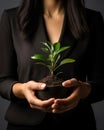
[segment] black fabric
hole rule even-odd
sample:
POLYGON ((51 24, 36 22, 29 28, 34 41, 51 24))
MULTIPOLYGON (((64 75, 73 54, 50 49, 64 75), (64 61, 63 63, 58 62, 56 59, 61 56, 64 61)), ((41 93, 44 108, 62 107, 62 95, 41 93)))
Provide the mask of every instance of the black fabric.
POLYGON ((82 120, 84 120, 83 122, 81 121, 80 123, 80 116, 79 118, 78 116, 79 120, 78 119, 76 123, 76 119, 74 118, 67 119, 62 116, 58 115, 55 115, 47 114, 43 122, 42 122, 38 125, 34 125, 30 126, 26 125, 28 126, 24 125, 26 126, 22 125, 18 125, 8 124, 7 129, 8 130, 45 130, 54 129, 58 129, 73 130, 78 130, 76 129, 85 130, 91 130, 89 129, 93 130, 97 130, 94 124, 93 125, 93 120, 92 122, 91 120, 92 124, 89 124, 89 122, 86 126, 86 122, 84 122, 85 120, 88 121, 85 119, 82 120))

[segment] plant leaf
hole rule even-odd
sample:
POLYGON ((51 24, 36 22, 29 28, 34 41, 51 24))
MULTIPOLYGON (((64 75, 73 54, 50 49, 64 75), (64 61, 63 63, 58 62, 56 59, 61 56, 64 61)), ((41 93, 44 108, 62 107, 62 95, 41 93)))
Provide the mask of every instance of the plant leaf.
POLYGON ((51 47, 49 42, 42 42, 44 46, 46 46, 50 51, 51 49, 51 47))
POLYGON ((67 58, 63 60, 60 62, 60 64, 54 69, 56 70, 61 66, 68 63, 72 63, 76 61, 75 60, 71 58, 67 58))
POLYGON ((40 64, 46 66, 47 68, 47 64, 43 62, 36 62, 36 64, 40 64))
POLYGON ((49 53, 49 49, 47 48, 41 48, 42 51, 46 53, 49 53))
POLYGON ((43 46, 44 45, 48 48, 51 53, 54 51, 54 48, 52 43, 48 41, 47 42, 43 42, 43 46))
POLYGON ((64 46, 66 47, 61 47, 56 53, 58 54, 68 49, 69 48, 71 47, 69 46, 64 46))
POLYGON ((55 68, 61 56, 60 55, 60 54, 56 56, 55 59, 55 68))
POLYGON ((57 76, 63 73, 64 72, 59 72, 55 75, 57 76))
POLYGON ((36 54, 31 57, 31 58, 35 60, 47 61, 47 58, 41 54, 36 54))
POLYGON ((63 60, 60 62, 60 65, 67 64, 67 63, 71 63, 75 62, 75 60, 71 58, 67 58, 63 60))
MULTIPOLYGON (((41 54, 34 54, 31 58, 38 61, 37 62, 36 64, 41 64, 48 68, 51 74, 52 75, 53 75, 55 70, 56 70, 61 66, 68 63, 72 63, 76 61, 75 60, 71 58, 68 58, 64 59, 60 62, 59 62, 61 55, 60 53, 68 49, 69 48, 71 47, 69 46, 62 46, 62 48, 60 42, 58 42, 54 43, 54 44, 48 41, 46 42, 42 42, 44 47, 40 49, 44 52, 49 54, 48 55, 47 57, 41 54)), ((55 75, 62 73, 63 72, 59 72, 55 75)))
POLYGON ((53 44, 55 52, 56 50, 57 52, 60 48, 60 42, 55 43, 53 44))

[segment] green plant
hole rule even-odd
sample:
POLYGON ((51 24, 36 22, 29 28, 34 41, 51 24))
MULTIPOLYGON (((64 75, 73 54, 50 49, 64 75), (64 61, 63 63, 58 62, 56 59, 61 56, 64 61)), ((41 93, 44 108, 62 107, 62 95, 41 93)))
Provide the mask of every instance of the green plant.
MULTIPOLYGON (((45 66, 49 69, 50 73, 50 74, 53 78, 54 75, 54 72, 61 66, 68 63, 72 63, 76 61, 75 60, 71 58, 66 58, 59 62, 59 61, 61 57, 61 52, 62 52, 68 49, 69 48, 71 47, 69 46, 65 46, 61 47, 60 42, 57 42, 53 44, 51 42, 47 41, 48 42, 43 42, 41 43, 45 46, 42 48, 41 48, 43 52, 47 53, 48 54, 47 57, 41 54, 34 54, 31 58, 38 61, 35 63, 40 64, 41 64, 45 66)), ((55 74, 56 76, 61 73, 63 72, 59 72, 55 74)))
POLYGON ((61 47, 60 42, 57 42, 53 44, 51 42, 47 41, 48 42, 42 42, 43 46, 42 48, 41 48, 43 52, 45 52, 46 55, 38 54, 34 54, 31 58, 35 60, 36 60, 36 64, 40 64, 43 65, 48 68, 48 69, 50 73, 50 74, 44 77, 39 81, 42 82, 46 83, 46 87, 47 86, 44 90, 38 90, 35 92, 36 96, 42 100, 46 100, 53 97, 56 98, 64 98, 70 95, 73 90, 71 88, 70 90, 62 86, 63 79, 59 78, 60 77, 56 76, 63 72, 56 71, 57 69, 63 65, 68 63, 72 63, 76 61, 75 60, 71 58, 66 58, 61 60, 61 53, 68 49, 69 48, 71 47, 69 46, 65 46, 61 47))

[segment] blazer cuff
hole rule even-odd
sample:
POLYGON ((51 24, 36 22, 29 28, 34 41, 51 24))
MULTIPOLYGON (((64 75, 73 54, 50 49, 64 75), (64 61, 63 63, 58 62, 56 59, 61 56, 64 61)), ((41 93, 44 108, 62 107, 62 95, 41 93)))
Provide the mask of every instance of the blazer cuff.
POLYGON ((92 104, 100 101, 104 99, 104 93, 103 95, 104 90, 101 88, 103 88, 103 84, 101 83, 90 81, 87 82, 91 85, 91 91, 89 95, 85 100, 87 102, 92 104))
POLYGON ((2 81, 0 84, 0 89, 1 87, 0 92, 2 97, 8 100, 12 100, 11 91, 12 93, 11 89, 12 91, 12 87, 15 83, 19 82, 18 81, 10 79, 9 79, 2 81))

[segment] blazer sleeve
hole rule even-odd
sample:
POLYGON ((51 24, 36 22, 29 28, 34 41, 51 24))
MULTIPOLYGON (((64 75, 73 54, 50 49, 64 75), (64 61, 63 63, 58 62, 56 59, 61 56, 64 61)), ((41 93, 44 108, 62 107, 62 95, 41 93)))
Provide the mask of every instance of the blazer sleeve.
POLYGON ((89 55, 90 58, 88 59, 87 64, 88 68, 87 71, 88 75, 87 79, 90 84, 91 84, 92 88, 90 95, 88 96, 87 101, 91 103, 95 103, 99 101, 104 100, 104 60, 103 62, 104 58, 104 22, 103 17, 100 12, 97 12, 96 15, 92 15, 91 20, 92 18, 91 25, 91 38, 90 47, 89 51, 87 55, 89 55))
POLYGON ((3 12, 0 20, 0 95, 5 98, 9 100, 11 100, 11 89, 14 83, 16 83, 18 78, 17 75, 17 60, 15 50, 13 46, 12 32, 11 29, 10 21, 7 11, 3 10, 5 11, 3 12))

